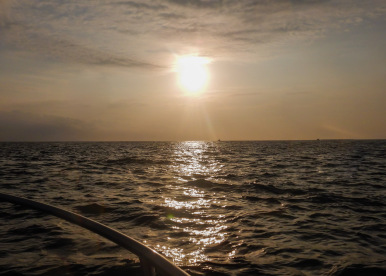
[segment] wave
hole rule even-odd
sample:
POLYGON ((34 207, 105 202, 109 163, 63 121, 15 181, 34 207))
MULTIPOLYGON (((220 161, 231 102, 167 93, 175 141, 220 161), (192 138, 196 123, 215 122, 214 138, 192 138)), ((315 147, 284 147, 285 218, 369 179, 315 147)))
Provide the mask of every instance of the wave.
MULTIPOLYGON (((138 276, 142 275, 142 270, 139 263, 134 261, 126 260, 115 260, 111 258, 109 263, 113 262, 116 264, 101 264, 97 265, 93 264, 86 264, 76 263, 62 264, 57 266, 47 265, 41 267, 37 270, 32 268, 25 270, 25 275, 24 273, 20 273, 17 269, 11 268, 5 265, 0 265, 0 276, 7 276, 12 275, 16 276, 29 275, 82 275, 105 276, 113 275, 116 276, 125 276, 129 275, 138 276)), ((95 259, 95 263, 101 262, 101 258, 95 259)))
MULTIPOLYGON (((3 191, 61 206, 93 218, 141 241, 168 257, 194 275, 385 275, 386 234, 385 167, 385 141, 374 143, 361 141, 341 143, 322 141, 320 142, 233 142, 216 143, 216 147, 204 148, 209 143, 202 143, 203 151, 194 149, 202 146, 179 143, 50 143, 26 144, 3 144, 0 148, 0 187, 3 191)), ((136 275, 139 264, 133 255, 128 257, 136 261, 124 262, 127 252, 95 236, 47 215, 4 203, 0 209, 0 262, 0 274, 39 275, 69 274, 92 275, 136 275), (15 264, 13 260, 24 260, 15 264)))
POLYGON ((376 267, 378 266, 376 266, 363 264, 350 264, 350 265, 343 267, 336 267, 331 270, 329 274, 329 275, 334 276, 360 276, 364 275, 369 276, 381 276, 386 275, 386 268, 384 263, 383 266, 376 267))
POLYGON ((171 165, 172 163, 171 161, 167 160, 162 160, 150 159, 134 157, 122 157, 124 158, 115 159, 111 159, 106 161, 107 164, 112 165, 128 165, 132 164, 143 165, 171 165))
POLYGON ((89 214, 100 215, 106 213, 111 212, 115 210, 115 208, 110 207, 106 206, 96 203, 91 203, 91 204, 75 206, 74 208, 82 212, 83 213, 89 214))
POLYGON ((183 185, 188 186, 207 189, 214 191, 223 191, 223 192, 227 191, 231 189, 238 189, 238 187, 234 185, 225 183, 221 183, 213 182, 208 180, 202 179, 198 179, 196 180, 188 181, 183 185))
MULTIPOLYGON (((303 189, 287 188, 279 188, 275 186, 272 184, 262 184, 255 182, 254 182, 247 184, 251 187, 257 192, 264 192, 279 195, 287 194, 296 195, 305 195, 309 193, 309 191, 303 189)), ((287 183, 287 185, 288 185, 292 183, 287 183)))

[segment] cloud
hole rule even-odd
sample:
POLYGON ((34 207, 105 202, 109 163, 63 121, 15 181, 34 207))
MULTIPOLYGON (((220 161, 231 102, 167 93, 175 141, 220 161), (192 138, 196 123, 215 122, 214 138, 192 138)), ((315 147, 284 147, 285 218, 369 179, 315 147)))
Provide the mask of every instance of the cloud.
POLYGON ((179 5, 184 6, 199 8, 217 8, 221 7, 224 3, 229 1, 217 0, 167 0, 168 2, 179 5))
POLYGON ((139 9, 147 9, 156 11, 163 10, 167 9, 167 6, 163 5, 164 4, 152 3, 147 3, 143 1, 140 2, 136 1, 121 1, 117 2, 110 2, 114 5, 116 5, 124 7, 139 9))
POLYGON ((0 0, 0 27, 1 27, 7 24, 10 19, 10 12, 12 4, 12 1, 8 0, 0 0))
POLYGON ((131 58, 105 51, 93 48, 91 45, 84 45, 78 44, 74 41, 68 40, 65 38, 58 38, 54 36, 46 36, 41 33, 31 39, 27 37, 19 37, 19 41, 17 48, 21 49, 26 48, 30 51, 38 53, 52 59, 57 59, 69 62, 93 65, 105 65, 142 68, 147 69, 157 69, 164 68, 164 66, 131 58), (45 45, 40 45, 42 41, 45 45))
MULTIPOLYGON (((74 62, 97 65, 136 67, 148 69, 162 68, 165 64, 164 60, 159 58, 161 51, 165 55, 171 52, 181 53, 185 49, 198 48, 209 55, 231 55, 236 52, 253 51, 257 45, 265 45, 288 39, 313 39, 332 29, 341 29, 358 24, 366 18, 384 15, 386 10, 386 2, 382 0, 363 1, 359 0, 280 0, 276 1, 256 0, 187 0, 149 1, 145 0, 119 1, 104 1, 98 4, 91 0, 79 1, 33 1, 20 1, 13 5, 7 4, 7 12, 0 13, 0 32, 3 42, 3 47, 22 50, 45 55, 51 58, 74 62)), ((2 0, 3 5, 10 2, 2 0)))
POLYGON ((41 115, 30 113, 17 111, 5 112, 0 110, 0 129, 2 130, 0 133, 0 141, 59 141, 92 140, 97 131, 95 127, 91 126, 87 123, 82 121, 64 117, 47 115, 41 115))
POLYGON ((161 69, 166 67, 164 65, 142 60, 138 58, 133 58, 128 55, 113 51, 95 43, 78 38, 82 36, 82 29, 78 27, 77 23, 72 24, 68 17, 79 17, 86 16, 89 7, 71 9, 67 6, 55 1, 52 3, 45 3, 42 1, 35 6, 30 3, 25 7, 21 4, 15 5, 12 1, 0 0, 0 7, 2 10, 0 13, 0 34, 2 38, 0 44, 4 48, 27 52, 31 54, 36 54, 52 60, 59 60, 67 62, 94 65, 133 67, 147 69, 161 69), (66 13, 67 10, 75 12, 75 14, 66 13), (60 29, 62 28, 70 30, 69 33, 60 29), (53 11, 56 6, 57 10, 50 15, 48 14, 53 11))
POLYGON ((132 67, 148 69, 160 69, 165 68, 165 66, 127 57, 128 56, 120 55, 102 49, 98 49, 92 45, 83 45, 72 39, 66 38, 65 36, 59 37, 55 34, 49 33, 45 30, 37 31, 28 26, 16 23, 4 25, 2 30, 8 29, 3 36, 3 44, 6 43, 13 45, 13 50, 27 51, 31 53, 36 53, 49 59, 58 60, 75 63, 94 65, 104 65, 113 66, 132 67))

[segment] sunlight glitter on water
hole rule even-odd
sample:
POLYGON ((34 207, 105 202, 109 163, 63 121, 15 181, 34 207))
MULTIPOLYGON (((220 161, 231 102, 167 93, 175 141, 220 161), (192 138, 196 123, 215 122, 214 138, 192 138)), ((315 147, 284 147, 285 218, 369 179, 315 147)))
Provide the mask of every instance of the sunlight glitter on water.
POLYGON ((208 143, 195 141, 190 142, 183 142, 176 145, 174 152, 174 159, 177 160, 177 165, 173 165, 176 175, 181 175, 185 177, 196 176, 208 176, 213 175, 221 169, 222 165, 214 159, 209 162, 207 157, 208 143))
MULTIPOLYGON (((0 148, 0 177, 0 182, 5 192, 43 201, 82 213, 139 240, 197 275, 369 275, 376 271, 385 276, 385 200, 386 196, 385 171, 386 141, 377 141, 348 141, 218 142, 74 143, 3 143, 0 148)), ((10 254, 0 254, 1 270, 20 272, 24 275, 42 275, 49 271, 66 271, 69 267, 80 268, 83 274, 114 275, 116 271, 128 265, 126 251, 89 235, 80 233, 78 228, 67 224, 54 222, 50 216, 42 216, 11 205, 1 208, 0 215, 6 223, 0 224, 0 242, 10 254), (67 263, 53 257, 58 251, 67 263), (15 269, 14 260, 20 268, 15 269)))
POLYGON ((184 195, 192 197, 201 197, 205 196, 205 192, 201 190, 190 188, 189 189, 185 189, 183 192, 184 195))
POLYGON ((158 251, 161 251, 166 257, 170 258, 176 263, 183 263, 185 258, 186 258, 186 254, 185 254, 183 249, 179 248, 171 248, 167 246, 163 245, 157 244, 155 249, 158 251))
POLYGON ((206 180, 220 171, 222 166, 218 161, 211 157, 212 151, 217 149, 204 142, 183 142, 176 145, 173 152, 175 163, 170 166, 175 175, 176 183, 170 185, 169 189, 170 193, 162 196, 163 200, 161 205, 171 209, 167 217, 168 221, 173 222, 172 229, 174 229, 169 235, 168 239, 173 240, 173 233, 187 233, 186 241, 191 245, 188 249, 182 250, 160 245, 158 248, 164 254, 175 262, 180 265, 193 265, 207 261, 210 259, 206 252, 207 248, 221 243, 226 240, 228 233, 226 232, 227 226, 225 225, 226 221, 220 216, 214 217, 208 213, 213 204, 223 205, 221 199, 216 196, 215 193, 209 193, 202 187, 186 187, 185 183, 189 185, 189 181, 194 181, 204 179, 206 180), (184 216, 181 211, 192 210, 188 217, 184 216))
POLYGON ((211 204, 209 200, 206 200, 201 198, 197 200, 193 201, 179 201, 168 198, 165 198, 165 202, 164 206, 169 207, 171 207, 175 209, 180 209, 184 208, 189 209, 208 208, 209 208, 211 204))
POLYGON ((218 232, 222 229, 226 229, 228 227, 222 226, 221 225, 220 230, 219 230, 215 228, 208 228, 204 230, 193 230, 187 229, 185 230, 191 234, 195 234, 201 238, 194 237, 190 238, 190 241, 196 244, 201 245, 204 247, 212 245, 218 244, 224 241, 225 239, 226 234, 224 233, 220 233, 218 232))
POLYGON ((208 256, 204 254, 202 249, 201 249, 199 250, 198 250, 191 252, 187 255, 189 259, 188 258, 188 263, 191 265, 193 265, 204 262, 209 260, 209 258, 208 256))

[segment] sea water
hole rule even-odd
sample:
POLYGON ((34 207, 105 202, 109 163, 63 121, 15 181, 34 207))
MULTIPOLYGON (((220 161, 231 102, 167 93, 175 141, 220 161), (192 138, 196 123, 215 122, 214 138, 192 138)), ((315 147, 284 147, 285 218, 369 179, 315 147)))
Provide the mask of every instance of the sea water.
MULTIPOLYGON (((386 140, 321 140, 316 141, 186 142, 20 143, 0 143, 0 192, 12 194, 47 203, 79 213, 116 229, 144 243, 162 254, 193 275, 386 275, 386 140)), ((139 273, 138 258, 115 244, 79 227, 49 215, 0 201, 0 275, 135 275, 139 273)))

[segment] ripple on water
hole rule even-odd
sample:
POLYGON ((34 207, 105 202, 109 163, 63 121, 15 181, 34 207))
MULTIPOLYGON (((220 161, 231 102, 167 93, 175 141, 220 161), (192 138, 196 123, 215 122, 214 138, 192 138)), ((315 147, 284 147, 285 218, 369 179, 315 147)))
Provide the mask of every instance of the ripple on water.
MULTIPOLYGON (((196 275, 384 275, 386 267, 384 260, 386 253, 386 179, 386 141, 274 141, 268 142, 212 142, 60 143, 2 143, 0 149, 0 188, 3 192, 17 194, 76 211, 117 229, 144 242, 196 275)), ((8 223, 0 223, 0 258, 0 270, 6 273, 43 274, 59 274, 63 271, 97 275, 119 275, 128 270, 131 276, 139 272, 138 260, 118 247, 87 232, 43 214, 6 204, 0 210, 0 219, 8 223), (15 265, 14 259, 21 260, 15 265)))

